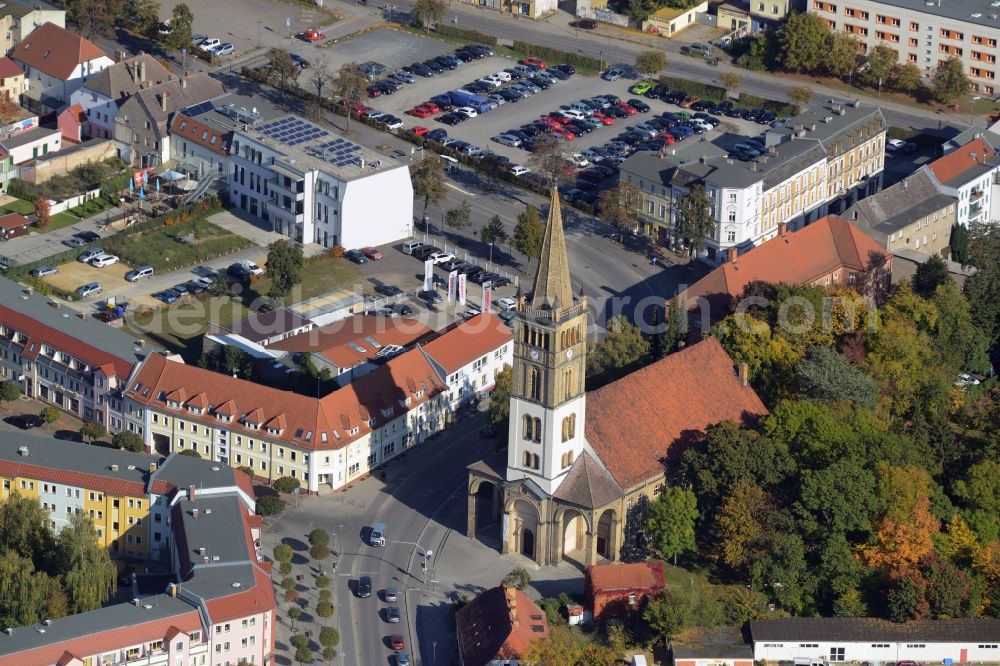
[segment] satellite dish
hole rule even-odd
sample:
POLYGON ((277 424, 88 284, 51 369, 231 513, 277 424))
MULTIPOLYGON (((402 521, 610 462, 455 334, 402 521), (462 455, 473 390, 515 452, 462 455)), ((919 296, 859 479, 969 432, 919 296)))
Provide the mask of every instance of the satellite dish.
POLYGON ((252 108, 252 113, 255 114, 257 114, 257 108, 255 107, 252 108))

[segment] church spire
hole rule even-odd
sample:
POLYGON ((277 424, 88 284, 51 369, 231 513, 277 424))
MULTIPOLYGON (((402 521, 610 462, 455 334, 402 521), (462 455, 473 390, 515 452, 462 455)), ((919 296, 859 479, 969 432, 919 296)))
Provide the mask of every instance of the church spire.
POLYGON ((573 302, 572 288, 558 192, 554 185, 551 189, 551 196, 547 222, 540 257, 538 270, 535 278, 531 303, 532 308, 557 308, 570 306, 573 302))

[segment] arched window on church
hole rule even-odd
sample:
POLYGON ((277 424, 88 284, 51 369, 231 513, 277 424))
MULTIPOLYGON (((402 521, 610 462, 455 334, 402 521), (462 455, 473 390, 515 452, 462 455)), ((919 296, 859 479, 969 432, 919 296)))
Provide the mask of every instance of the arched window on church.
POLYGON ((574 455, 573 451, 568 451, 563 453, 561 457, 561 468, 565 469, 572 466, 574 459, 574 455))
POLYGON ((523 438, 528 441, 536 442, 536 443, 540 442, 541 434, 541 420, 537 417, 533 417, 529 415, 525 415, 522 420, 523 426, 523 438))
POLYGON ((541 397, 541 371, 536 367, 531 367, 529 370, 527 380, 528 382, 527 393, 530 399, 539 400, 541 397))
POLYGON ((574 383, 575 377, 574 368, 567 368, 564 372, 563 388, 564 390, 564 399, 571 399, 576 393, 576 388, 574 383))
POLYGON ((525 467, 531 467, 531 455, 529 452, 525 451, 522 456, 522 465, 525 467))
POLYGON ((562 442, 566 442, 575 437, 575 422, 576 424, 575 414, 571 414, 563 418, 562 423, 562 442))

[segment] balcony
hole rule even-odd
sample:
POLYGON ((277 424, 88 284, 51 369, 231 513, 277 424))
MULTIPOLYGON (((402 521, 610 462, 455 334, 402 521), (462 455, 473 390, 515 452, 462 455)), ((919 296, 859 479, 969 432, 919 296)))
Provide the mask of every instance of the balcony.
POLYGON ((976 202, 977 202, 983 198, 985 194, 985 190, 979 189, 981 190, 974 190, 970 195, 970 204, 976 202))

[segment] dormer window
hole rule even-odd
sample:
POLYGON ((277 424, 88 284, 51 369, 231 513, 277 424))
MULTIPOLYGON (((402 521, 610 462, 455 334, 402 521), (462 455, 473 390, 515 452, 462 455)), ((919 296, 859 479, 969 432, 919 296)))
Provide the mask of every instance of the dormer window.
POLYGON ((354 435, 358 434, 359 428, 357 427, 353 427, 355 428, 350 429, 349 434, 354 435))
POLYGON ((376 418, 372 418, 367 421, 367 422, 369 426, 370 427, 374 428, 376 425, 376 418))
POLYGON ((394 409, 390 407, 382 410, 383 416, 387 418, 391 418, 392 417, 394 413, 394 409))
POLYGON ((279 436, 281 435, 282 431, 281 429, 273 428, 267 428, 267 433, 272 435, 279 436))

